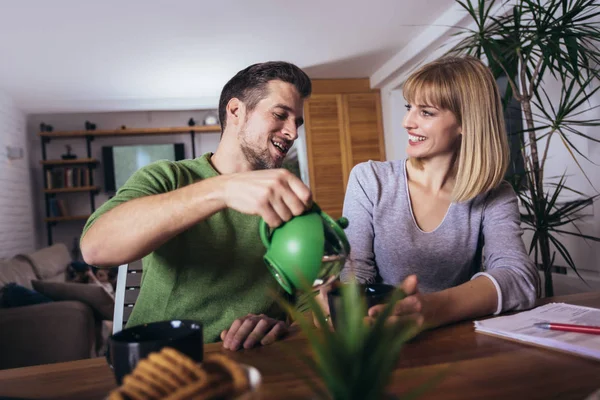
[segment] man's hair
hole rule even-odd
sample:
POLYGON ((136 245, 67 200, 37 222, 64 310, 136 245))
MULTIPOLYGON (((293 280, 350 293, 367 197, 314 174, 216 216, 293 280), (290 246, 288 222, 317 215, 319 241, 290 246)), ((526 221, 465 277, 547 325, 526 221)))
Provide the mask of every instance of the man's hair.
MULTIPOLYGON (((509 162, 509 150, 503 115, 502 103, 495 80, 490 70, 477 58, 466 56, 462 57, 445 57, 425 65, 411 75, 403 85, 403 95, 409 103, 422 103, 451 111, 457 120, 462 132, 460 146, 457 150, 455 165, 456 173, 456 183, 452 194, 454 201, 467 201, 495 187, 503 180, 509 162)), ((411 160, 415 165, 419 166, 419 160, 411 160)))
POLYGON ((232 98, 236 98, 245 104, 248 112, 252 111, 257 105, 259 101, 266 97, 268 93, 267 83, 273 80, 278 80, 292 84, 297 90, 301 97, 304 99, 311 95, 312 88, 311 81, 305 72, 295 65, 287 62, 277 61, 266 62, 254 64, 240 71, 232 78, 227 83, 222 90, 219 102, 219 118, 222 131, 226 126, 227 113, 226 108, 228 103, 232 98))

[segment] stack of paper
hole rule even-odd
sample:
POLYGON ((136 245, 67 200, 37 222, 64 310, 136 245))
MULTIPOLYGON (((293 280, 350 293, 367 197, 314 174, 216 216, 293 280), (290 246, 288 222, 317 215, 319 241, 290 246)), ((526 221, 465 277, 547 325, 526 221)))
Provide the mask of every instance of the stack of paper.
POLYGON ((552 303, 513 315, 498 317, 482 321, 475 321, 475 330, 482 333, 486 333, 574 353, 584 356, 600 359, 600 335, 566 332, 542 329, 533 325, 537 323, 546 322, 581 325, 600 326, 600 310, 593 308, 560 303, 552 303))

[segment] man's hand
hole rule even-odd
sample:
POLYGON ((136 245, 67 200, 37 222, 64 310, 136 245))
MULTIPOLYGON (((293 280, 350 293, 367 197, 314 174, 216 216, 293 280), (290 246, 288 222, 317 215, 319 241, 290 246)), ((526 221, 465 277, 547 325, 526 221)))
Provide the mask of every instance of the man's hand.
POLYGON ((311 193, 309 188, 297 177, 285 169, 274 169, 272 170, 262 170, 221 176, 224 181, 222 196, 226 206, 246 214, 260 215, 270 227, 274 228, 293 217, 302 214, 311 204, 311 193))
POLYGON ((285 322, 268 317, 263 314, 259 315, 249 314, 246 316, 235 320, 229 329, 222 332, 220 336, 224 343, 223 346, 225 349, 236 350, 243 348, 247 349, 255 347, 259 343, 262 345, 267 345, 272 343, 289 332, 289 327, 285 322))

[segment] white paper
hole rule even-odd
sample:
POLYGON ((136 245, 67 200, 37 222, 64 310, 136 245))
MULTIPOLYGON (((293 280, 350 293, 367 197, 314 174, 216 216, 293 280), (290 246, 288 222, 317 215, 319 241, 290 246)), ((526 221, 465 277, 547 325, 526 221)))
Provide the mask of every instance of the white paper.
POLYGON ((594 326, 600 326, 600 313, 599 309, 560 303, 551 303, 531 310, 508 316, 503 316, 481 321, 474 321, 476 332, 488 333, 522 341, 559 349, 594 358, 600 359, 600 335, 566 332, 538 328, 533 324, 546 322, 594 326))

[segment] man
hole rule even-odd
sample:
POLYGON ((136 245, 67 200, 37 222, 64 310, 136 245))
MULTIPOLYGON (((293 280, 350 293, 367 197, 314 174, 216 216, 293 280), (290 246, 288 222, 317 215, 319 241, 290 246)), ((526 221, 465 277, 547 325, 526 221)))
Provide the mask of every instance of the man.
POLYGON ((141 169, 133 175, 114 197, 100 207, 87 221, 81 240, 82 254, 87 264, 112 267, 144 257, 143 287, 127 325, 177 318, 200 320, 204 326, 205 341, 210 342, 223 339, 225 348, 234 350, 269 344, 287 332, 288 326, 282 321, 284 315, 269 292, 278 286, 261 259, 265 250, 259 239, 258 228, 260 216, 273 228, 303 212, 311 203, 311 191, 294 175, 280 168, 287 152, 297 137, 297 128, 303 124, 303 101, 311 94, 311 82, 307 75, 295 65, 283 62, 269 62, 251 66, 237 73, 224 87, 219 103, 219 113, 222 129, 221 141, 214 154, 208 153, 197 159, 175 162, 159 161, 141 169))

